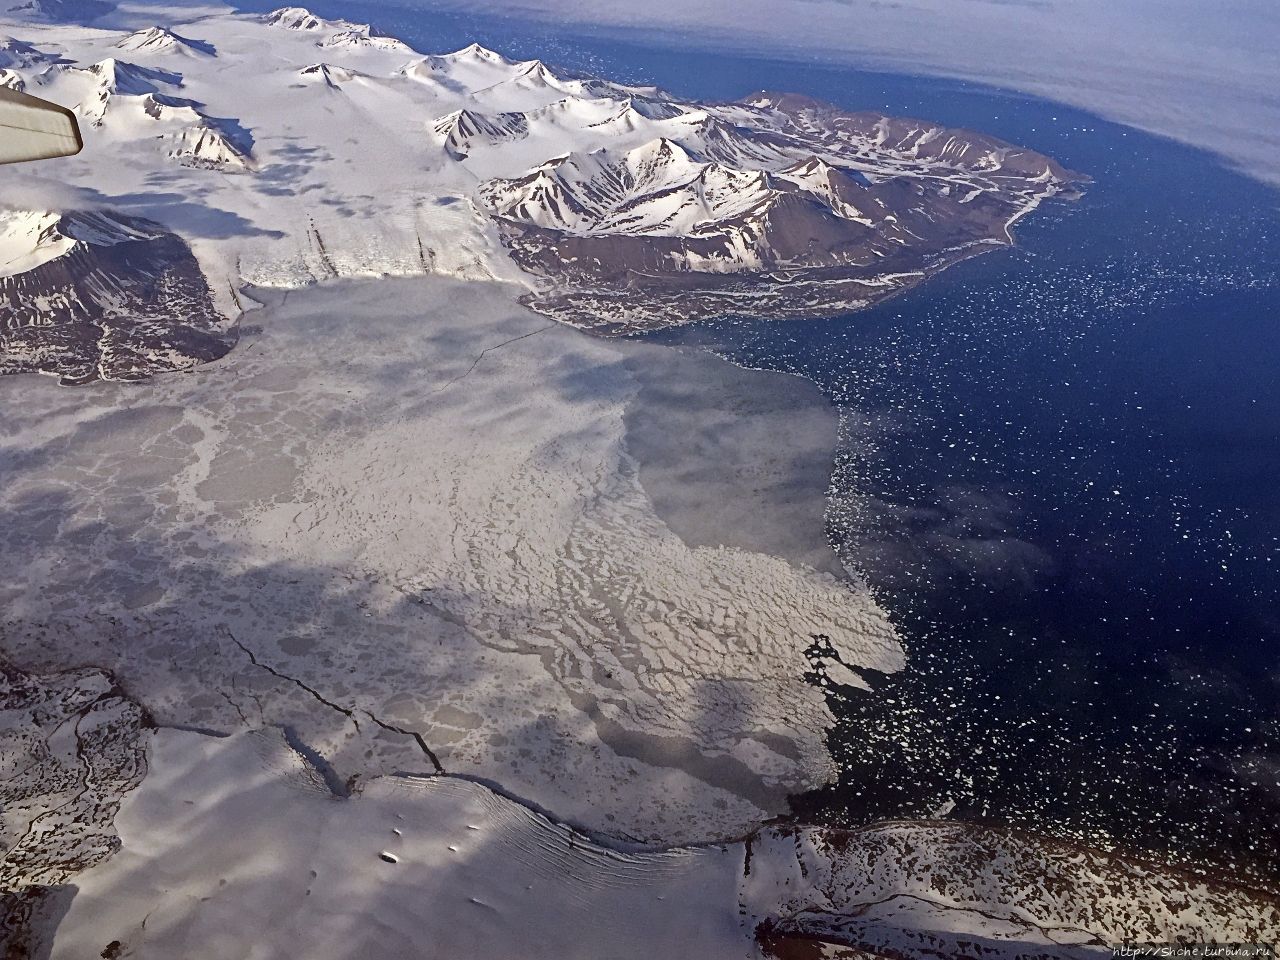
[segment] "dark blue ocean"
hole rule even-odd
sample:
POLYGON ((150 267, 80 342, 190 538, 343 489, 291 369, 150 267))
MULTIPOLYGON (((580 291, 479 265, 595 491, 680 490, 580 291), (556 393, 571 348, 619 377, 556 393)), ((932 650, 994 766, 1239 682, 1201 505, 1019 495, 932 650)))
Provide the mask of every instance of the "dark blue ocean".
POLYGON ((1082 202, 1045 207, 1015 227, 1018 247, 964 262, 897 300, 843 318, 779 323, 734 317, 663 336, 666 341, 704 345, 749 366, 798 372, 818 383, 845 416, 828 514, 830 535, 846 562, 868 579, 902 631, 911 659, 906 672, 876 680, 876 696, 836 695, 832 748, 843 770, 839 784, 794 801, 804 819, 845 824, 934 814, 1008 823, 1280 884, 1280 228, 1280 194, 1228 169, 1206 153, 1108 123, 1075 109, 977 85, 648 46, 497 19, 397 11, 383 5, 324 0, 311 6, 321 14, 367 20, 427 52, 443 52, 477 39, 506 53, 543 59, 700 98, 734 99, 761 88, 809 93, 850 108, 880 109, 988 132, 1053 156, 1095 180, 1082 202))

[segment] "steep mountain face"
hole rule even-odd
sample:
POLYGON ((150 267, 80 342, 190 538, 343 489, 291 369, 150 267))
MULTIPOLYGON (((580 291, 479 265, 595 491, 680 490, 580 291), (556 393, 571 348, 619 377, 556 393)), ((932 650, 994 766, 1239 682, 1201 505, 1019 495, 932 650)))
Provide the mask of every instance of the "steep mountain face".
POLYGON ((333 89, 339 89, 342 84, 349 82, 356 77, 355 72, 342 67, 326 63, 316 63, 303 68, 298 71, 298 76, 303 80, 309 83, 319 83, 333 89))
POLYGON ((199 115, 192 122, 178 130, 164 135, 168 157, 185 166, 219 170, 227 172, 246 172, 254 168, 250 149, 236 133, 227 129, 223 122, 199 115))
POLYGON ((120 103, 128 104, 132 98, 152 98, 156 95, 165 95, 182 87, 182 79, 179 74, 151 68, 110 57, 84 67, 72 66, 56 66, 40 74, 36 82, 42 87, 51 87, 51 93, 60 94, 59 100, 67 100, 69 95, 76 95, 76 110, 89 125, 101 126, 110 110, 120 103))
POLYGON ((221 357, 232 346, 222 318, 214 309, 208 285, 186 242, 154 223, 104 212, 54 213, 30 211, 0 212, 0 373, 39 372, 58 376, 66 384, 97 380, 135 380, 155 373, 181 369, 221 357))
POLYGON ((476 145, 491 145, 507 140, 519 140, 528 134, 528 122, 524 115, 517 113, 500 114, 492 118, 463 108, 437 120, 433 125, 434 132, 443 139, 446 152, 455 160, 464 160, 476 145))

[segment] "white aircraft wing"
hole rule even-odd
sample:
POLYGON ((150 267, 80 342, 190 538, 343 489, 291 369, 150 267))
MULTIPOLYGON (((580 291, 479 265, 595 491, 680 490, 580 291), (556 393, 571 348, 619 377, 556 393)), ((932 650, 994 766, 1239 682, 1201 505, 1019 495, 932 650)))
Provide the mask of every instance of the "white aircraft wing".
POLYGON ((43 100, 0 86, 0 164, 52 158, 77 154, 83 146, 76 118, 71 111, 43 100))

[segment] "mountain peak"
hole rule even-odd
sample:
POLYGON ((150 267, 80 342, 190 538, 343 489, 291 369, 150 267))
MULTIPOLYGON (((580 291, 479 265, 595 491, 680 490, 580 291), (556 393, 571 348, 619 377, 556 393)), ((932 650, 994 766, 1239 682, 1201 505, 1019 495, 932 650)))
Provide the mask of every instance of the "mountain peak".
POLYGON ((182 87, 182 78, 180 74, 146 67, 114 57, 108 57, 83 68, 70 68, 72 72, 79 72, 93 77, 105 92, 138 95, 157 92, 157 84, 182 87))
POLYGON ((336 89, 343 83, 348 82, 356 76, 355 72, 343 67, 321 62, 309 65, 298 71, 298 75, 306 81, 322 83, 331 88, 336 89))
POLYGON ((115 44, 115 48, 135 52, 144 52, 162 53, 175 52, 206 55, 210 55, 214 52, 211 45, 184 37, 164 27, 152 26, 129 35, 115 44))
POLYGON ((783 175, 828 176, 837 169, 825 160, 817 155, 810 155, 779 171, 783 175))
POLYGON ((632 92, 626 98, 620 114, 635 115, 650 120, 663 120, 676 118, 684 114, 685 110, 678 105, 632 92))
POLYGON ((303 7, 283 7, 275 10, 265 15, 262 19, 267 25, 305 32, 339 29, 350 29, 359 25, 343 20, 330 21, 320 17, 303 7))
POLYGON ((559 79, 547 66, 541 59, 533 59, 519 64, 522 68, 519 77, 529 78, 542 82, 551 82, 559 79))
POLYGON ((224 127, 223 123, 200 115, 197 121, 164 138, 168 145, 167 156, 185 166, 235 173, 253 169, 253 162, 248 146, 224 127))
POLYGON ((474 143, 478 141, 494 144, 506 140, 519 140, 527 134, 528 121, 522 113, 506 113, 495 116, 489 116, 464 108, 439 118, 433 125, 434 133, 443 138, 446 151, 456 160, 464 160, 470 152, 474 143))
POLYGON ((183 77, 177 73, 143 66, 113 57, 109 57, 85 67, 57 66, 41 75, 40 82, 62 75, 89 79, 91 88, 83 94, 74 109, 82 118, 96 126, 102 125, 109 111, 120 98, 137 103, 140 99, 143 112, 154 120, 169 116, 169 107, 190 106, 192 102, 161 96, 163 88, 175 89, 183 87, 183 77))
POLYGON ((629 151, 626 155, 629 162, 640 163, 682 164, 691 167, 699 166, 700 162, 679 142, 667 136, 661 136, 629 151))
POLYGON ((405 53, 416 52, 404 42, 396 38, 371 32, 367 26, 358 26, 354 28, 341 31, 319 42, 317 46, 328 49, 378 50, 405 53))
POLYGON ((457 60, 471 60, 510 66, 516 63, 501 54, 483 46, 477 42, 473 42, 465 47, 450 53, 442 55, 442 59, 457 60))

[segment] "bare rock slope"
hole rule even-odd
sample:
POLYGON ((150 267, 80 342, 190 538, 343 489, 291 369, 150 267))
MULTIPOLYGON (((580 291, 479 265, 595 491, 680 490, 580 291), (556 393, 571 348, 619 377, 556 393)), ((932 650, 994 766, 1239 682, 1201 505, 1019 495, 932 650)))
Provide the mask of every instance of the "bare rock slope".
POLYGON ((222 356, 231 347, 223 319, 214 308, 206 280, 185 241, 152 222, 105 212, 58 213, 0 211, 0 262, 0 296, 0 372, 49 372, 72 384, 98 379, 133 380, 160 371, 184 368, 222 356))

